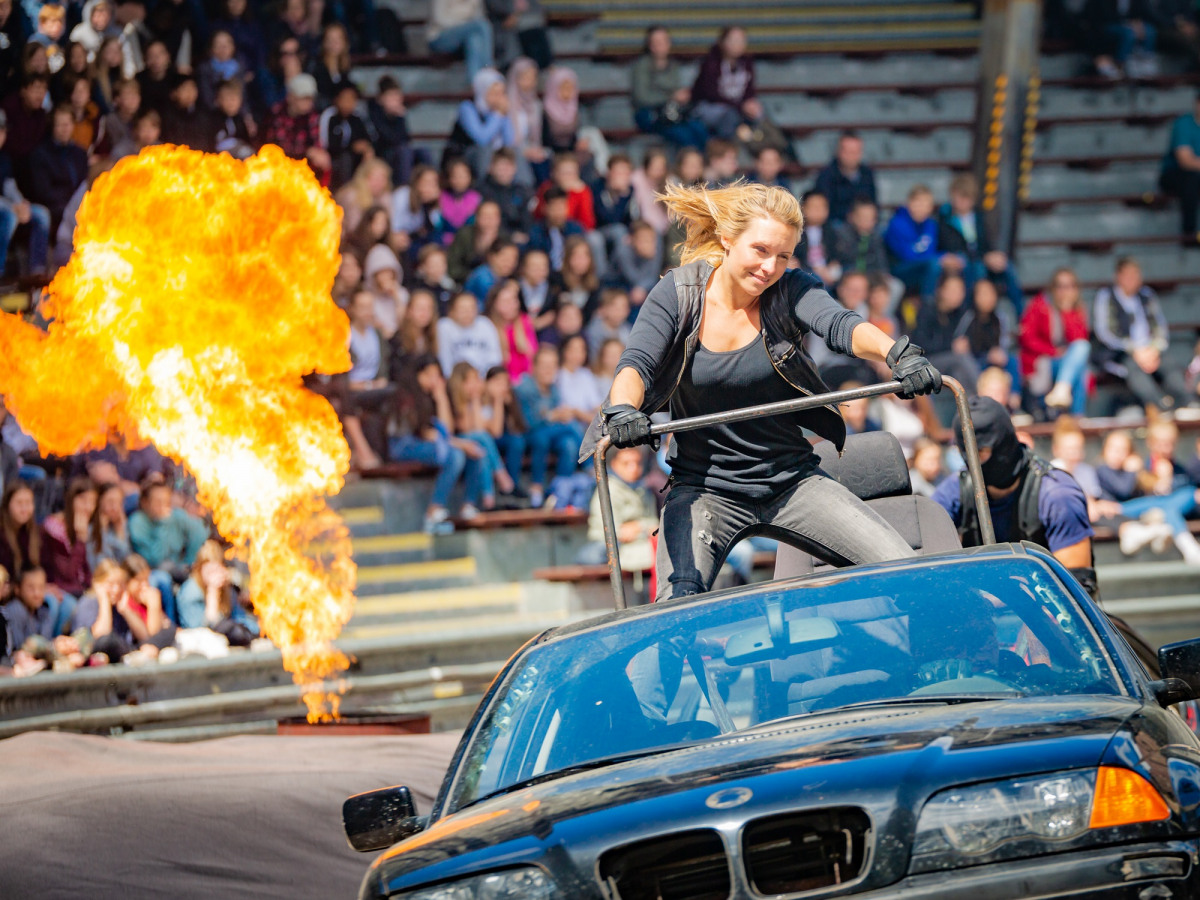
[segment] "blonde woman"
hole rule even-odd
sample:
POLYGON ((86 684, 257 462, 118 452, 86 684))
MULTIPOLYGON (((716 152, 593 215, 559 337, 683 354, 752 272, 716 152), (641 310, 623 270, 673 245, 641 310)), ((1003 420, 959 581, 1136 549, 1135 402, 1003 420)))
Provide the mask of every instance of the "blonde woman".
MULTIPOLYGON (((736 409, 754 403, 781 401, 827 391, 801 341, 810 330, 838 353, 887 363, 909 396, 940 390, 941 375, 906 337, 897 342, 831 298, 814 275, 786 268, 804 223, 796 197, 781 188, 739 182, 722 190, 671 185, 662 196, 672 215, 686 227, 679 268, 667 273, 648 295, 623 355, 607 402, 585 436, 581 458, 588 458, 605 432, 619 448, 651 443, 649 415, 667 406, 675 419, 736 409)), ((761 418, 677 434, 671 444, 672 486, 664 505, 656 562, 659 600, 708 591, 733 542, 748 533, 767 532, 841 566, 913 555, 906 541, 860 499, 820 471, 815 453, 800 429, 807 428, 841 448, 847 435, 844 422, 832 406, 779 417, 761 418)))
POLYGON ((354 232, 367 210, 375 206, 390 209, 392 202, 392 174, 390 166, 380 158, 372 157, 360 163, 350 181, 338 191, 336 198, 344 213, 343 228, 344 235, 349 235, 354 232))

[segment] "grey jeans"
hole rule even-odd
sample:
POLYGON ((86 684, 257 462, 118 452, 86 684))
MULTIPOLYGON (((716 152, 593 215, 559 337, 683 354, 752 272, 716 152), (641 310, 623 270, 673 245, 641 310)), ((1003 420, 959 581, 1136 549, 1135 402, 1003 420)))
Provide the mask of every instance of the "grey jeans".
POLYGON ((735 500, 691 485, 672 484, 662 511, 656 563, 658 600, 709 591, 730 548, 741 539, 752 534, 766 534, 839 566, 861 564, 914 556, 907 542, 877 513, 841 484, 819 471, 790 488, 762 501, 735 500))

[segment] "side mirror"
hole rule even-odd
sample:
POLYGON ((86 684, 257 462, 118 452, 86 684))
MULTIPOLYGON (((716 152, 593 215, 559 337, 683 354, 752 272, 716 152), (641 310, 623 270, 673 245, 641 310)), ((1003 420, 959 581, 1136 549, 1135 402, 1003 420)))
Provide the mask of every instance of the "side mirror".
POLYGON ((1164 682, 1176 681, 1181 682, 1180 688, 1186 688, 1187 696, 1174 700, 1174 702, 1200 697, 1200 639, 1193 639, 1162 646, 1158 652, 1160 675, 1164 682))
POLYGON ((374 851, 384 849, 405 838, 421 831, 426 827, 426 819, 417 815, 410 789, 404 786, 392 786, 351 796, 343 803, 343 822, 348 842, 353 849, 360 852, 374 851))

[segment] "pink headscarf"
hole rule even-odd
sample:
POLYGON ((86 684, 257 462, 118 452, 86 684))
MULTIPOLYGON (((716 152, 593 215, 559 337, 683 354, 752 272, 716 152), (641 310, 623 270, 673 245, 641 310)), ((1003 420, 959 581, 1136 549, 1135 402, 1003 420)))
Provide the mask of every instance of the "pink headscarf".
POLYGON ((578 126, 578 76, 572 69, 555 65, 547 73, 544 95, 544 104, 546 116, 552 135, 560 141, 574 133, 578 126), (575 96, 569 101, 563 101, 559 95, 561 85, 566 82, 574 83, 576 90, 575 96))

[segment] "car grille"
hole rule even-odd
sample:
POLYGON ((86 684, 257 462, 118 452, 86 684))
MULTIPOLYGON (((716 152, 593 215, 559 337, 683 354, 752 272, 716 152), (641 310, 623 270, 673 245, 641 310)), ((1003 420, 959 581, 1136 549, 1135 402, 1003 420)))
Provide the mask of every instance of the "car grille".
POLYGON ((749 823, 743 833, 743 855, 748 879, 757 893, 766 895, 799 893, 841 884, 854 879, 863 871, 871 821, 861 809, 840 808, 769 817, 749 823))
POLYGON ((606 883, 614 900, 726 900, 731 891, 729 868, 723 842, 715 831, 699 829, 612 850, 600 857, 600 878, 606 883))

